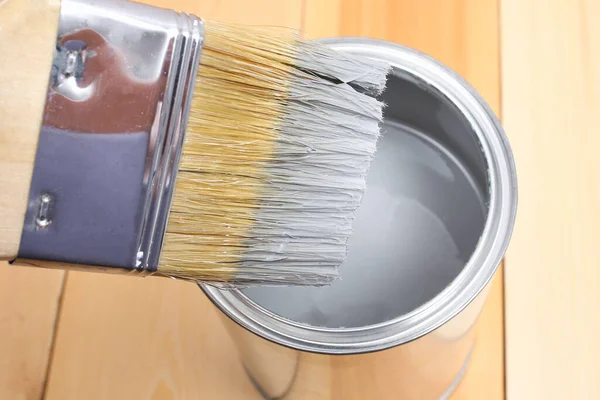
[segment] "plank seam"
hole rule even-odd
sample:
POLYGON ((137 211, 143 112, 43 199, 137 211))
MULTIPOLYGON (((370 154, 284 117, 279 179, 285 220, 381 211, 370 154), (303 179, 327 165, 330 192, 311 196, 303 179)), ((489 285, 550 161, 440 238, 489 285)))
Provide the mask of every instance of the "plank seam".
POLYGON ((65 272, 61 283, 60 294, 57 299, 57 304, 55 318, 52 331, 51 342, 44 380, 42 384, 42 389, 41 393, 40 400, 46 400, 47 392, 48 387, 51 376, 51 371, 55 353, 56 340, 62 313, 67 281, 69 273, 65 272))

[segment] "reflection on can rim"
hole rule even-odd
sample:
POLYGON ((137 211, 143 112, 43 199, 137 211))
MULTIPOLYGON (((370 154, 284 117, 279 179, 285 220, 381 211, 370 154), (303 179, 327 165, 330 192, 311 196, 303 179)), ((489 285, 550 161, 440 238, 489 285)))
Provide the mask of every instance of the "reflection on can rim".
POLYGON ((281 317, 259 306, 239 291, 235 290, 226 291, 203 285, 202 289, 218 308, 240 325, 266 339, 285 346, 305 351, 328 354, 355 354, 387 349, 419 338, 440 327, 467 307, 489 282, 497 269, 507 248, 515 221, 517 202, 517 183, 514 162, 508 142, 497 118, 478 93, 464 80, 454 72, 430 57, 406 47, 379 40, 346 37, 327 39, 322 41, 337 50, 387 61, 396 68, 408 73, 429 85, 453 103, 471 125, 481 145, 481 150, 487 163, 489 182, 489 209, 483 232, 475 250, 462 271, 454 281, 434 298, 411 312, 380 324, 351 328, 323 328, 304 325, 281 317))

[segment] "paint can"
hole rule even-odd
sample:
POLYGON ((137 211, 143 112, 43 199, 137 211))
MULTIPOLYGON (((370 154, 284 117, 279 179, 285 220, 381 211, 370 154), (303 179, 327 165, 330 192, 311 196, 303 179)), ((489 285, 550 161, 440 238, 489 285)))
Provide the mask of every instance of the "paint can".
POLYGON ((363 204, 357 212, 347 260, 341 267, 341 280, 325 288, 256 288, 226 291, 204 285, 204 292, 228 318, 224 318, 247 372, 265 398, 293 400, 349 399, 446 399, 458 383, 467 365, 474 341, 473 327, 486 296, 488 286, 506 250, 515 220, 517 197, 516 175, 510 148, 498 120, 479 95, 458 75, 432 58, 408 48, 382 41, 358 38, 337 38, 324 41, 337 50, 388 61, 395 68, 383 97, 386 104, 384 132, 367 178, 368 188, 363 204))

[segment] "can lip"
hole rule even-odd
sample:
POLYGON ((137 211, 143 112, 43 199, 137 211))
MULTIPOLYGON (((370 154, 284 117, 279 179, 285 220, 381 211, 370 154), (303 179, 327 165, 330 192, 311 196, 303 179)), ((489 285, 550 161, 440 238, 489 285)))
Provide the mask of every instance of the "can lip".
POLYGON ((446 97, 456 106, 472 126, 481 144, 481 148, 488 165, 490 195, 489 210, 483 231, 475 250, 464 268, 451 284, 432 299, 409 313, 383 323, 353 328, 326 328, 304 325, 279 316, 259 306, 238 290, 225 291, 206 285, 201 285, 202 290, 226 315, 245 328, 266 339, 294 349, 325 354, 355 354, 382 350, 409 342, 427 334, 444 324, 466 308, 488 284, 497 269, 508 246, 515 222, 517 203, 517 179, 513 156, 506 136, 497 118, 489 106, 477 92, 458 74, 431 57, 413 49, 381 40, 350 37, 339 37, 320 40, 336 50, 383 60, 429 84, 446 97))

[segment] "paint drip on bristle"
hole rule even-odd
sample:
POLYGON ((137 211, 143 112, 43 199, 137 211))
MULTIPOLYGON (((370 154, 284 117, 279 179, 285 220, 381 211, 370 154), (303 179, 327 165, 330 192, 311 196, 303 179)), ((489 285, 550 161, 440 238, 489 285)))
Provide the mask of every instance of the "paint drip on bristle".
POLYGON ((352 230, 352 220, 366 190, 365 178, 379 138, 383 104, 371 96, 382 93, 390 67, 386 64, 338 53, 318 43, 301 41, 294 32, 275 28, 242 27, 206 21, 204 45, 170 214, 158 271, 161 275, 225 285, 327 285, 338 276, 338 267, 346 257, 346 244, 352 230))

